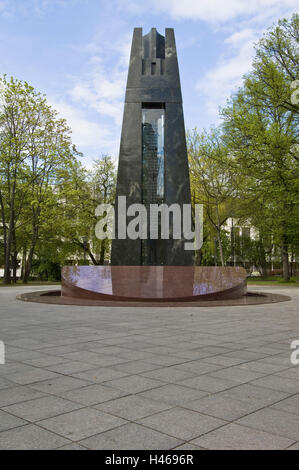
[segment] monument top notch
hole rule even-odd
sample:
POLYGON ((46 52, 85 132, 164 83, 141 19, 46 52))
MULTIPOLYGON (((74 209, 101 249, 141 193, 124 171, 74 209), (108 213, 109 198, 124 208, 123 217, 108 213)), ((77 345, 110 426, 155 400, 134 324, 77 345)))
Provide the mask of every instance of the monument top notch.
POLYGON ((158 58, 163 59, 165 58, 165 37, 157 32, 156 28, 152 28, 148 34, 142 36, 143 50, 143 59, 148 59, 146 58, 154 59, 158 58))

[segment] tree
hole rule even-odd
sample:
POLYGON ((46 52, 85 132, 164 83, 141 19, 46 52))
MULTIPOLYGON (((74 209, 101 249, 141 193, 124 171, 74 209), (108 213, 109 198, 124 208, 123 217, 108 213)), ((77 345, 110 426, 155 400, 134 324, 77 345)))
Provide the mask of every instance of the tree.
POLYGON ((232 98, 229 104, 222 112, 224 123, 224 142, 233 156, 236 171, 246 183, 248 192, 255 195, 255 205, 259 210, 249 212, 251 223, 257 227, 261 234, 265 233, 281 246, 284 280, 290 279, 289 262, 290 246, 295 244, 298 232, 298 192, 299 188, 298 147, 298 106, 292 103, 290 82, 298 77, 298 54, 295 47, 295 42, 298 37, 298 15, 294 15, 290 20, 282 20, 262 38, 256 47, 256 54, 253 64, 253 70, 245 77, 243 86, 232 98))
POLYGON ((11 283, 11 268, 14 267, 14 279, 16 268, 18 251, 22 249, 25 267, 23 280, 27 283, 31 270, 33 257, 37 242, 40 228, 48 206, 48 201, 52 201, 53 186, 56 182, 58 169, 67 167, 73 159, 71 149, 70 130, 63 119, 58 119, 57 114, 47 103, 45 98, 26 82, 13 79, 8 80, 5 76, 0 80, 0 176, 1 180, 0 193, 0 211, 2 224, 4 256, 4 283, 11 283), (24 231, 24 235, 19 234, 24 231))
POLYGON ((95 235, 95 228, 97 220, 95 214, 95 210, 98 205, 102 203, 110 204, 114 203, 115 195, 115 187, 116 175, 115 166, 110 156, 103 156, 95 161, 92 168, 89 172, 77 162, 72 165, 71 169, 62 169, 60 172, 59 200, 61 201, 60 208, 60 226, 62 231, 61 236, 74 255, 78 249, 82 252, 87 254, 91 261, 95 265, 104 264, 105 257, 109 250, 110 244, 108 239, 98 240, 95 235))
MULTIPOLYGON (((113 162, 111 157, 107 155, 103 155, 100 159, 96 160, 91 174, 91 183, 92 181, 94 199, 96 203, 96 205, 101 204, 110 204, 114 205, 116 189, 116 173, 115 166, 113 162)), ((106 252, 110 249, 111 243, 108 239, 104 239, 99 243, 101 244, 100 253, 100 259, 99 264, 103 265, 104 264, 106 252)))
MULTIPOLYGON (((225 267, 226 261, 223 246, 223 242, 225 238, 223 231, 223 226, 228 218, 232 216, 236 206, 237 188, 237 177, 232 170, 231 159, 227 149, 223 141, 220 129, 212 129, 210 133, 204 132, 200 135, 196 129, 191 132, 187 133, 188 152, 190 165, 190 169, 191 191, 194 202, 204 204, 204 215, 209 227, 204 228, 205 233, 209 232, 209 239, 216 237, 219 249, 221 265, 225 267)), ((205 242, 208 237, 204 237, 205 242)), ((216 252, 214 256, 216 261, 216 252)))

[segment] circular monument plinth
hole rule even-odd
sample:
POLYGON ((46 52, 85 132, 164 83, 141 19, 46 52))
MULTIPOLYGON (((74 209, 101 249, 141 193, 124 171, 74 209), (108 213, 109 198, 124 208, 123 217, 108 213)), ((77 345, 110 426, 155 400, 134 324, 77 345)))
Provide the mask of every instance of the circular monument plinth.
POLYGON ((181 302, 183 301, 170 302, 148 301, 149 302, 136 301, 100 300, 94 300, 90 299, 65 297, 61 295, 61 290, 51 290, 47 291, 39 291, 17 295, 17 299, 23 301, 39 303, 56 305, 75 306, 80 307, 84 306, 105 307, 190 307, 223 307, 268 304, 292 300, 289 296, 282 295, 278 294, 266 293, 249 292, 239 298, 231 299, 181 302))
POLYGON ((246 283, 247 275, 245 269, 241 267, 216 267, 184 266, 65 266, 62 270, 62 297, 67 297, 92 300, 153 302, 154 301, 165 302, 219 300, 241 298, 246 292, 246 283))
POLYGON ((24 301, 62 305, 122 307, 203 307, 255 305, 281 302, 291 300, 288 296, 278 294, 266 293, 247 292, 246 279, 246 271, 240 267, 196 267, 174 266, 69 266, 62 269, 62 286, 61 290, 40 291, 29 293, 20 294, 17 298, 24 301))

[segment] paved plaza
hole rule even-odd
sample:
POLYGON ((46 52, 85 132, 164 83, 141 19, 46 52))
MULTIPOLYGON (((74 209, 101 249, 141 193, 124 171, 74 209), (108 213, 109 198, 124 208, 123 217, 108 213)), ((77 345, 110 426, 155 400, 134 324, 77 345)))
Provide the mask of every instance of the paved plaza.
POLYGON ((27 303, 16 300, 16 294, 35 290, 31 287, 14 288, 0 287, 0 339, 6 346, 6 365, 0 365, 0 449, 265 449, 299 449, 299 366, 292 365, 290 343, 299 338, 299 287, 250 287, 250 289, 291 295, 292 301, 258 306, 194 308, 190 307, 165 308, 81 307, 27 303))

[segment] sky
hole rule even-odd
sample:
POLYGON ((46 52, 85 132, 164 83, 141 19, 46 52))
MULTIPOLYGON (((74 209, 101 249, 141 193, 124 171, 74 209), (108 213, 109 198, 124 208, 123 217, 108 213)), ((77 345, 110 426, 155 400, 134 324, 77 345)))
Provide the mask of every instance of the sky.
POLYGON ((6 74, 25 81, 47 96, 48 101, 67 121, 72 130, 72 139, 78 150, 84 153, 82 163, 88 167, 103 154, 109 154, 116 160, 118 156, 125 89, 133 27, 142 27, 145 35, 153 26, 164 36, 166 26, 174 28, 179 62, 186 129, 207 129, 219 123, 219 109, 242 82, 242 76, 250 70, 254 51, 254 44, 268 28, 280 18, 289 17, 295 12, 299 0, 148 0, 144 1, 132 0, 0 0, 0 75, 6 74))

